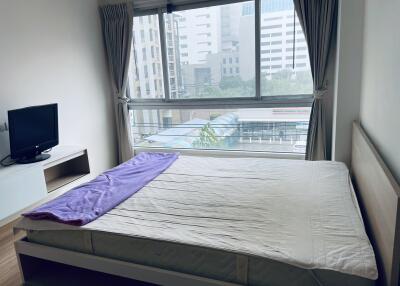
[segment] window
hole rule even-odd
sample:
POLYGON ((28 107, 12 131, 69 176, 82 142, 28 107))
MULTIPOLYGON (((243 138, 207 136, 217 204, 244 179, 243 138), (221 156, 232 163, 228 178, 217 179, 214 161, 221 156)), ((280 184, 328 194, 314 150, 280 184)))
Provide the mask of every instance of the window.
POLYGON ((130 117, 134 133, 135 148, 184 148, 294 153, 304 153, 312 95, 312 84, 307 45, 297 18, 293 27, 294 9, 292 0, 258 0, 259 6, 254 0, 206 7, 212 2, 197 3, 192 10, 181 6, 168 13, 162 7, 151 15, 134 17, 134 42, 129 70, 129 83, 131 92, 130 117))
MULTIPOLYGON (((169 63, 168 77, 177 79, 176 86, 177 90, 176 97, 170 98, 183 99, 214 98, 241 97, 255 97, 255 72, 254 61, 255 57, 254 40, 250 35, 255 33, 254 20, 254 15, 247 16, 242 28, 234 22, 234 18, 227 17, 230 11, 241 11, 243 3, 232 4, 180 11, 164 15, 165 22, 177 22, 181 18, 190 19, 191 29, 178 29, 170 31, 168 25, 165 25, 165 33, 174 35, 178 39, 184 39, 189 43, 194 43, 190 49, 183 49, 181 45, 173 47, 173 52, 182 58, 186 56, 185 63, 176 61, 172 70, 169 63), (235 57, 239 63, 239 56, 246 56, 249 60, 244 61, 240 68, 246 69, 246 73, 238 73, 238 78, 232 79, 233 69, 230 67, 228 75, 221 66, 226 63, 233 64, 235 57), (199 45, 200 42, 209 43, 206 45, 199 45), (205 36, 212 39, 204 41, 205 36), (239 53, 242 49, 247 55, 239 53), (231 35, 236 35, 233 39, 231 35)), ((179 25, 171 25, 171 29, 175 29, 179 25)), ((253 1, 245 3, 253 5, 253 1)))
MULTIPOLYGON (((282 25, 271 25, 267 26, 262 26, 261 28, 262 30, 266 30, 277 29, 282 28, 282 25)), ((265 0, 267 1, 269 0, 265 0)))
POLYGON ((170 148, 191 149, 226 150, 264 152, 297 153, 304 154, 310 112, 310 108, 265 108, 257 109, 236 108, 232 109, 170 109, 134 110, 132 114, 134 143, 137 148, 170 148))
POLYGON ((148 16, 134 17, 134 38, 138 39, 144 36, 144 31, 149 31, 150 29, 154 29, 153 36, 157 41, 135 41, 133 45, 129 68, 129 84, 131 91, 131 97, 137 99, 164 98, 164 90, 162 80, 158 85, 156 89, 154 83, 162 79, 163 75, 161 67, 160 46, 158 27, 158 17, 154 15, 148 16), (150 23, 149 19, 152 19, 150 23))
MULTIPOLYGON (((308 62, 308 53, 303 51, 300 57, 296 52, 305 47, 297 47, 297 45, 305 45, 305 40, 304 35, 296 15, 296 24, 295 29, 302 32, 294 37, 293 28, 293 16, 294 11, 293 2, 289 0, 261 0, 261 6, 272 8, 267 10, 261 14, 261 18, 269 19, 278 16, 282 17, 280 24, 265 26, 261 27, 262 33, 280 33, 286 35, 284 41, 274 41, 270 42, 271 47, 280 47, 279 51, 273 54, 280 57, 272 57, 271 60, 280 60, 284 59, 282 65, 261 66, 261 92, 262 96, 270 96, 304 94, 312 94, 312 82, 311 71, 308 62), (294 39, 296 39, 296 51, 295 64, 293 69, 293 55, 294 39), (280 7, 273 8, 272 1, 280 7), (301 59, 301 63, 297 62, 301 59)), ((261 52, 261 62, 269 58, 268 53, 261 52)), ((261 46, 265 41, 261 39, 261 46)))
POLYGON ((142 57, 143 61, 146 61, 147 59, 146 48, 144 48, 146 47, 142 48, 142 57))
POLYGON ((144 44, 145 40, 145 34, 144 30, 141 30, 141 34, 140 34, 141 36, 141 40, 144 44))

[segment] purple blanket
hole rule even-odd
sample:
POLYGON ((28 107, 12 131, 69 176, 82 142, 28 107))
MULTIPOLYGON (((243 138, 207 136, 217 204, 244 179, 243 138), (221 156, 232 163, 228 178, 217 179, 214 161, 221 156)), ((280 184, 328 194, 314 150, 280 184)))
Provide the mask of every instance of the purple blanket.
POLYGON ((153 153, 143 152, 126 162, 116 167, 105 172, 90 182, 81 185, 71 190, 57 198, 29 212, 22 214, 32 219, 46 219, 68 224, 81 226, 93 221, 124 201, 142 188, 170 166, 178 157, 178 153, 153 153))

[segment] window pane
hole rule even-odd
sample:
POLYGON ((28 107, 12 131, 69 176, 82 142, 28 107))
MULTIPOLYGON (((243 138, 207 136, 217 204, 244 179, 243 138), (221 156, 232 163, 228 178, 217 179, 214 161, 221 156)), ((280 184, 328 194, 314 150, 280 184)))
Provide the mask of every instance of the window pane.
POLYGON ((254 35, 255 31, 254 20, 254 14, 248 13, 247 9, 254 8, 254 2, 240 3, 180 11, 165 15, 165 28, 167 46, 169 78, 170 84, 170 98, 215 98, 238 97, 255 97, 255 56, 254 35))
POLYGON ((134 17, 133 33, 134 37, 133 46, 131 57, 129 76, 129 83, 132 98, 164 98, 164 93, 161 54, 158 19, 158 15, 149 15, 151 16, 134 17))
POLYGON ((308 51, 303 32, 297 16, 294 12, 293 0, 261 0, 260 34, 261 40, 261 57, 260 61, 261 71, 261 96, 305 94, 311 94, 313 90, 308 51), (293 54, 295 56, 293 64, 293 54))
POLYGON ((207 149, 275 152, 284 153, 297 153, 304 154, 310 113, 310 108, 263 108, 261 109, 218 109, 144 110, 137 110, 131 111, 131 121, 133 129, 134 143, 135 147, 160 148, 207 149))

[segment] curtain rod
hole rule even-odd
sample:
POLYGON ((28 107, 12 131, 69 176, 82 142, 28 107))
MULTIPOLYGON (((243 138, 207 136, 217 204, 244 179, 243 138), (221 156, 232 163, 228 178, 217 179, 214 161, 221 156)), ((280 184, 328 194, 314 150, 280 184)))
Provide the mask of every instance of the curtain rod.
POLYGON ((133 0, 98 0, 98 5, 100 6, 113 5, 125 3, 129 3, 133 4, 133 0))
MULTIPOLYGON (((98 6, 121 4, 119 3, 127 3, 131 4, 134 10, 140 11, 144 12, 157 10, 159 8, 166 8, 171 5, 175 11, 175 6, 179 10, 193 9, 193 8, 210 6, 219 5, 231 4, 241 2, 251 1, 254 2, 254 0, 195 0, 197 1, 179 0, 150 0, 146 1, 142 0, 98 0, 98 6)), ((255 0, 256 2, 261 0, 255 0)))

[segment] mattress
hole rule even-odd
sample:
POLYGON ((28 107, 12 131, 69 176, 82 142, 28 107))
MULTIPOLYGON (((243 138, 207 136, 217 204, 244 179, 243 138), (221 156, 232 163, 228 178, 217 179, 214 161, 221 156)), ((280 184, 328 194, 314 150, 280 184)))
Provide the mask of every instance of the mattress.
POLYGON ((137 193, 98 219, 82 227, 77 227, 46 221, 32 221, 24 218, 17 227, 28 230, 28 239, 34 242, 167 269, 246 285, 373 285, 377 275, 374 253, 366 234, 351 184, 348 171, 344 164, 335 162, 314 162, 290 160, 243 158, 214 158, 181 156, 172 166, 137 193))

